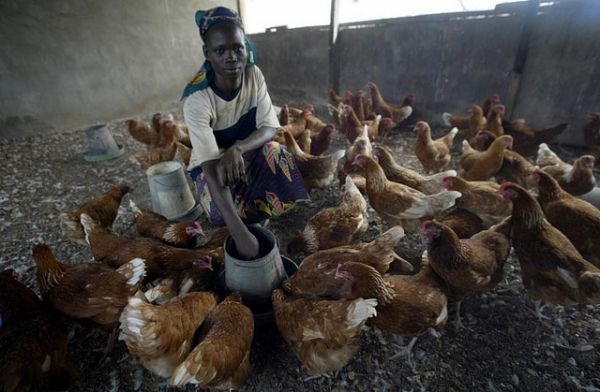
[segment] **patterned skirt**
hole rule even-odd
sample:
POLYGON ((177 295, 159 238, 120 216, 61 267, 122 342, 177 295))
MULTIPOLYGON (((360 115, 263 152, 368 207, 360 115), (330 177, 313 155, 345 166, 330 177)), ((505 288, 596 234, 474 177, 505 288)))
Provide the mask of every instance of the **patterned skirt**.
MULTIPOLYGON (((304 186, 302 177, 291 155, 284 146, 272 141, 267 143, 261 148, 247 152, 243 155, 246 165, 246 171, 239 182, 230 188, 233 200, 239 216, 245 224, 258 223, 281 214, 293 206, 296 200, 308 200, 309 196, 304 186)), ((217 227, 224 226, 225 222, 212 199, 204 173, 200 172, 194 180, 201 205, 212 224, 217 227)))

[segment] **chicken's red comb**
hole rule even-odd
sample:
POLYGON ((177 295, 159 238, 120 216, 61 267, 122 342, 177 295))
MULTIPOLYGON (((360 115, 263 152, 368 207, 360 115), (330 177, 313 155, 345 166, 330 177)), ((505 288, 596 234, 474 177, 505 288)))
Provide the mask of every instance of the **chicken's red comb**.
POLYGON ((509 188, 514 186, 514 184, 512 182, 508 181, 504 181, 500 186, 500 190, 505 190, 509 188))
POLYGON ((421 231, 425 231, 429 225, 433 224, 433 221, 431 220, 424 220, 420 225, 420 229, 421 231))
POLYGON ((494 101, 500 101, 500 94, 496 93, 492 95, 491 98, 494 101))
POLYGON ((428 124, 424 121, 418 121, 415 125, 415 129, 424 127, 428 124))

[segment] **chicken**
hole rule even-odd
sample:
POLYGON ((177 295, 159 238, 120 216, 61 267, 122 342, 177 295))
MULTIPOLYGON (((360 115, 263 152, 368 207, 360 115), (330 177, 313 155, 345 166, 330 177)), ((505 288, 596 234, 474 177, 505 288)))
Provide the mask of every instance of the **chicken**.
POLYGON ((563 123, 544 129, 540 129, 532 128, 526 125, 524 120, 520 119, 520 120, 511 121, 503 120, 502 124, 505 132, 513 137, 514 141, 514 150, 525 156, 528 156, 534 154, 540 143, 550 143, 556 139, 566 128, 569 124, 563 123))
POLYGON ((315 110, 313 105, 307 105, 306 109, 310 112, 309 113, 306 118, 307 123, 305 128, 309 129, 315 133, 319 133, 328 125, 324 122, 314 114, 315 110))
POLYGON ((115 327, 122 309, 127 305, 128 298, 137 291, 146 274, 146 267, 143 259, 135 258, 115 269, 101 263, 92 262, 73 264, 65 264, 58 261, 48 246, 42 244, 33 247, 33 257, 37 267, 37 277, 43 296, 47 298, 58 311, 70 317, 81 319, 88 319, 99 325, 110 327, 115 327))
POLYGON ((371 242, 365 243, 363 242, 355 244, 341 246, 319 251, 303 259, 301 264, 300 269, 306 269, 315 267, 322 262, 333 262, 336 266, 340 262, 356 262, 368 264, 382 274, 386 273, 390 269, 390 265, 395 262, 399 263, 402 270, 406 272, 412 272, 413 268, 411 264, 397 254, 394 250, 395 245, 404 237, 405 233, 401 226, 395 226, 381 234, 371 242))
POLYGON ((170 377, 177 366, 182 363, 192 349, 193 338, 196 331, 217 304, 215 296, 209 292, 193 292, 173 299, 167 304, 159 306, 151 304, 141 292, 130 298, 120 317, 120 331, 119 340, 123 340, 131 354, 137 357, 145 368, 162 377, 170 377))
POLYGON ((346 177, 345 183, 342 192, 342 203, 338 206, 323 209, 311 217, 301 233, 290 242, 287 247, 288 254, 292 255, 300 252, 313 253, 317 251, 351 243, 358 239, 368 228, 368 221, 367 204, 364 198, 350 177, 346 177))
POLYGON ((456 200, 456 206, 472 213, 479 217, 486 228, 499 222, 511 214, 511 206, 505 202, 502 197, 498 194, 499 186, 497 183, 490 181, 468 181, 460 177, 446 177, 443 181, 444 187, 449 190, 457 191, 461 193, 461 197, 456 200))
MULTIPOLYGON (((368 135, 368 126, 363 124, 363 132, 355 140, 346 151, 345 155, 344 164, 338 166, 338 178, 340 186, 344 183, 347 175, 352 177, 353 181, 360 176, 361 180, 360 182, 367 182, 359 172, 359 170, 353 163, 356 156, 361 155, 372 156, 373 146, 368 135)), ((365 194, 366 189, 359 187, 361 193, 365 194)), ((358 188, 359 184, 355 182, 358 188)))
POLYGON ((98 224, 105 227, 111 227, 117 216, 122 197, 130 191, 130 187, 123 184, 121 185, 111 186, 105 193, 86 202, 79 209, 72 211, 64 212, 59 215, 61 229, 67 238, 82 245, 86 245, 83 228, 80 222, 80 215, 84 213, 91 217, 98 224))
POLYGON ((352 98, 350 104, 359 121, 365 121, 366 119, 365 100, 364 95, 365 95, 364 91, 360 90, 352 98))
POLYGON ((511 230, 512 244, 521 267, 522 281, 529 295, 536 303, 536 312, 538 317, 542 317, 539 306, 541 301, 564 305, 577 303, 596 304, 600 302, 600 270, 591 263, 583 258, 566 236, 547 221, 540 205, 530 193, 518 185, 506 182, 501 185, 500 193, 513 204, 513 212, 511 220, 511 230))
POLYGON ((0 390, 5 392, 62 390, 66 389, 74 382, 78 372, 78 366, 67 350, 68 338, 66 328, 55 315, 49 312, 31 289, 20 283, 14 276, 14 271, 9 269, 0 272, 0 390))
POLYGON ((345 155, 345 150, 339 150, 329 155, 323 156, 315 156, 302 151, 290 133, 286 131, 284 134, 285 141, 289 151, 293 156, 296 164, 303 178, 305 186, 309 190, 316 188, 322 188, 330 185, 335 177, 335 171, 337 167, 337 162, 345 155))
POLYGON ((239 388, 245 381, 250 371, 250 350, 254 329, 254 322, 252 314, 249 308, 242 304, 242 300, 239 294, 235 293, 230 295, 213 309, 208 315, 197 335, 200 342, 174 371, 170 381, 171 385, 181 386, 187 383, 197 384, 202 388, 213 388, 226 390, 239 388))
POLYGON ((456 171, 450 170, 429 176, 423 176, 417 172, 407 168, 403 167, 396 163, 391 151, 386 147, 382 145, 377 145, 373 147, 373 155, 377 160, 382 169, 383 169, 388 180, 400 183, 409 186, 426 194, 430 194, 437 193, 443 190, 442 179, 448 176, 456 176, 456 171))
POLYGON ((385 118, 381 118, 379 125, 378 131, 378 135, 380 139, 384 139, 393 129, 397 127, 398 124, 394 123, 392 119, 387 117, 383 117, 385 118))
POLYGON ((596 182, 593 170, 595 162, 595 158, 591 155, 585 155, 581 156, 571 165, 563 161, 549 148, 547 144, 543 143, 539 146, 536 162, 543 170, 553 176, 564 190, 574 195, 581 195, 589 192, 595 187, 596 182))
MULTIPOLYGON (((428 241, 427 256, 432 268, 450 287, 452 294, 461 298, 468 295, 478 294, 494 288, 500 281, 503 275, 503 267, 510 252, 511 246, 510 239, 502 233, 492 229, 482 231, 467 239, 460 239, 452 229, 445 225, 435 221, 424 221, 421 226, 421 234, 428 241)), ((457 307, 457 324, 462 326, 460 315, 460 301, 457 307)))
POLYGON ((486 130, 479 130, 473 138, 469 139, 469 143, 471 147, 479 151, 483 151, 487 150, 492 143, 497 137, 494 133, 486 130))
POLYGON ((414 129, 417 133, 417 137, 415 150, 415 154, 423 166, 426 172, 432 172, 436 173, 444 169, 450 163, 451 157, 450 151, 455 137, 458 132, 458 128, 454 128, 443 137, 433 140, 431 136, 431 130, 430 125, 423 121, 418 121, 414 129))
POLYGON ((375 120, 369 121, 360 121, 354 112, 351 106, 345 105, 343 108, 343 112, 340 114, 341 118, 340 132, 346 136, 350 143, 354 143, 355 139, 362 134, 364 125, 368 125, 368 134, 371 141, 375 139, 378 135, 379 126, 381 119, 380 115, 377 116, 375 120))
MULTIPOLYGON (((491 109, 487 118, 487 123, 486 121, 485 129, 491 132, 496 136, 501 136, 505 133, 502 124, 502 118, 506 110, 504 105, 494 105, 491 109)), ((478 132, 476 130, 475 134, 478 132)))
POLYGON ((342 300, 329 300, 309 298, 289 297, 280 289, 276 289, 272 295, 273 307, 276 324, 281 334, 293 350, 297 357, 311 374, 318 375, 340 369, 347 365, 357 351, 363 327, 367 319, 376 315, 377 300, 372 298, 368 299, 342 300))
POLYGON ((483 104, 482 107, 482 112, 484 117, 487 119, 492 108, 500 103, 500 95, 498 94, 494 94, 486 99, 483 104))
MULTIPOLYGON (((150 280, 160 277, 192 269, 196 269, 203 277, 208 287, 213 276, 213 257, 206 255, 210 251, 202 248, 194 249, 177 248, 168 246, 154 239, 142 238, 129 238, 118 236, 108 229, 97 225, 88 215, 82 213, 81 220, 92 255, 98 261, 106 263, 112 267, 117 268, 133 259, 138 257, 145 260, 147 274, 150 280)), ((223 260, 218 260, 220 264, 223 260)))
POLYGON ((328 90, 329 100, 330 104, 335 107, 339 106, 340 103, 349 104, 352 97, 352 93, 349 91, 343 92, 345 93, 341 96, 337 95, 337 94, 334 89, 329 88, 331 89, 328 90))
POLYGON ((390 303, 395 295, 391 285, 383 280, 383 276, 374 268, 367 264, 361 262, 345 261, 332 258, 328 260, 322 260, 304 267, 303 262, 295 274, 281 285, 287 293, 297 296, 319 298, 326 297, 330 299, 343 299, 376 298, 379 305, 390 303))
POLYGON ((177 123, 177 127, 176 138, 177 143, 181 144, 191 150, 193 148, 190 137, 189 132, 186 125, 182 123, 177 123))
POLYGON ((409 364, 412 364, 411 352, 418 336, 422 335, 432 328, 439 331, 445 326, 448 316, 447 305, 448 301, 446 284, 434 271, 426 260, 421 265, 419 272, 414 275, 387 275, 384 280, 391 285, 395 294, 389 304, 378 304, 376 316, 368 320, 368 324, 395 334, 414 337, 407 347, 391 358, 407 353, 409 364))
POLYGON ((146 123, 131 119, 126 122, 128 127, 129 132, 134 139, 148 146, 153 146, 159 143, 160 136, 157 129, 155 129, 146 123))
POLYGON ((289 108, 288 104, 284 104, 281 108, 280 113, 279 111, 278 119, 281 126, 286 126, 289 122, 289 108))
POLYGON ((307 128, 300 134, 296 140, 298 147, 305 153, 310 154, 311 150, 312 139, 311 138, 311 130, 307 128))
POLYGON ((473 104, 468 110, 470 114, 468 124, 468 129, 463 132, 462 130, 460 135, 466 139, 470 139, 471 137, 475 136, 478 131, 486 128, 487 121, 486 117, 484 117, 482 108, 480 106, 473 104))
POLYGON ((463 170, 459 175, 467 180, 476 181, 484 181, 496 175, 502 166, 505 148, 511 148, 513 140, 511 136, 507 135, 503 135, 495 139, 487 150, 483 151, 477 151, 470 146, 467 140, 463 140, 463 147, 460 159, 460 163, 463 170))
POLYGON ((317 134, 311 134, 310 154, 316 156, 321 155, 328 149, 331 144, 333 140, 333 136, 335 128, 330 124, 325 126, 322 131, 317 134))
POLYGON ((591 204, 564 191, 556 180, 550 174, 538 169, 533 172, 532 176, 538 187, 538 201, 542 208, 546 219, 566 236, 577 249, 585 259, 593 263, 596 267, 600 267, 600 224, 600 210, 591 204))
POLYGON ((418 218, 434 216, 453 206, 457 198, 461 196, 460 192, 450 191, 444 191, 431 195, 426 195, 408 186, 387 180, 384 171, 374 159, 360 154, 354 161, 356 165, 362 169, 365 174, 368 198, 371 205, 378 213, 383 220, 393 225, 401 224, 405 230, 413 231, 418 228, 418 218))
POLYGON ((596 159, 596 163, 600 158, 600 112, 590 113, 590 121, 585 125, 583 130, 584 138, 586 145, 590 148, 592 153, 596 159))
MULTIPOLYGON (((483 220, 475 214, 463 208, 455 208, 437 221, 449 227, 456 233, 459 238, 469 238, 484 229, 483 220)), ((457 202, 461 199, 459 198, 457 202)))
POLYGON ((192 149, 180 142, 178 140, 176 143, 178 153, 181 160, 185 166, 186 167, 188 167, 190 162, 192 153, 192 149))
POLYGON ((401 104, 392 104, 385 101, 382 96, 377 85, 373 82, 369 82, 368 87, 370 91, 373 103, 373 107, 372 110, 383 117, 390 117, 397 125, 408 118, 412 114, 414 102, 416 97, 413 93, 406 96, 401 104))
POLYGON ((157 239, 167 244, 180 247, 191 248, 197 246, 197 236, 205 236, 199 221, 186 221, 182 222, 169 220, 165 217, 150 210, 140 208, 130 199, 130 207, 134 215, 136 230, 142 236, 157 239))
POLYGON ((284 136, 285 132, 289 132, 293 137, 294 139, 298 137, 305 130, 307 126, 307 117, 311 114, 309 110, 305 109, 300 116, 290 123, 281 127, 277 130, 273 140, 279 143, 286 144, 284 136))
POLYGON ((174 159, 177 152, 177 139, 176 135, 180 132, 179 127, 174 121, 170 120, 163 121, 162 119, 158 121, 160 138, 159 144, 155 146, 150 146, 146 152, 135 155, 131 159, 145 169, 146 169, 153 165, 166 161, 170 161, 174 159))

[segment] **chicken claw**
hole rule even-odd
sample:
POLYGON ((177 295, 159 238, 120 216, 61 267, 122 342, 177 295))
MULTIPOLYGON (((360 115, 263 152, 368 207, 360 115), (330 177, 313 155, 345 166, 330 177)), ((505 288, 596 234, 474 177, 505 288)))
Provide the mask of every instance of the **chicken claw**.
POLYGON ((393 360, 401 356, 405 356, 407 357, 407 361, 410 367, 413 368, 415 367, 415 362, 414 364, 413 358, 412 351, 415 344, 418 339, 418 337, 413 337, 408 345, 404 346, 399 345, 395 345, 399 350, 397 353, 387 359, 392 360, 393 360))

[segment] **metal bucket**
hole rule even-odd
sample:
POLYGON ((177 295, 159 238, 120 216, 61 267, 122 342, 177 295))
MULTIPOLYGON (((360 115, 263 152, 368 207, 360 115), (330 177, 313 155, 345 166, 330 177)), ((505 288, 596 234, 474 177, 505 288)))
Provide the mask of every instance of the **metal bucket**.
POLYGON ((251 233, 256 236, 260 247, 260 257, 251 261, 241 259, 237 256, 233 240, 229 236, 225 241, 225 282, 228 290, 240 293, 249 307, 259 313, 261 309, 269 310, 271 306, 271 292, 280 286, 282 281, 288 277, 282 261, 277 239, 269 230, 257 225, 248 226, 251 233))
POLYGON ((146 171, 151 197, 153 211, 164 216, 168 219, 173 220, 194 220, 199 216, 201 211, 199 204, 197 205, 189 186, 182 165, 177 161, 164 161, 149 167, 146 171))
POLYGON ((101 124, 89 127, 84 130, 88 141, 88 149, 84 155, 84 159, 87 161, 100 161, 112 159, 119 157, 124 153, 124 147, 116 143, 112 135, 105 124, 101 124))
POLYGON ((593 190, 585 194, 578 196, 582 199, 588 202, 598 208, 600 208, 600 187, 595 187, 593 190))

